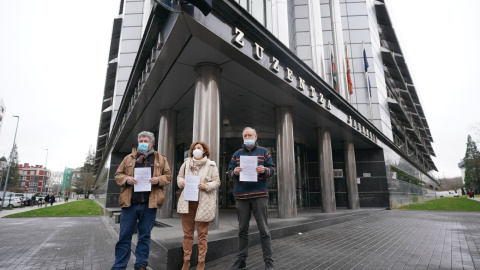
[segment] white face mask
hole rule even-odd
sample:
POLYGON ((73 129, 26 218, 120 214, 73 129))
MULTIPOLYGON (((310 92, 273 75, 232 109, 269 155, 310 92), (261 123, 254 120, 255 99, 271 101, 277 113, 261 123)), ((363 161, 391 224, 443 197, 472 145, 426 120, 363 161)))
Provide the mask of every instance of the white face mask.
POLYGON ((195 158, 198 159, 202 157, 203 155, 203 151, 199 149, 195 149, 192 153, 195 158))

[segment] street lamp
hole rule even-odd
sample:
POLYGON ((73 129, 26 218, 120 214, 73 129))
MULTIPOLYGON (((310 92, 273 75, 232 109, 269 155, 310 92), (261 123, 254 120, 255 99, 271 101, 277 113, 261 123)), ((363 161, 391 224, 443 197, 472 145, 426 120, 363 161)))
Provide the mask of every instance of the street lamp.
POLYGON ((44 149, 47 151, 45 165, 44 167, 45 171, 44 178, 42 182, 41 190, 40 191, 40 195, 42 195, 43 189, 43 188, 46 184, 46 180, 47 172, 46 166, 48 157, 48 149, 44 149))
POLYGON ((11 166, 13 155, 13 150, 14 152, 16 138, 18 127, 19 120, 19 116, 12 115, 14 116, 12 117, 17 117, 17 122, 15 134, 12 149, 10 155, 9 165, 8 166, 7 174, 4 186, 4 190, 0 210, 2 212, 5 199, 6 190, 8 183, 9 174, 11 166))

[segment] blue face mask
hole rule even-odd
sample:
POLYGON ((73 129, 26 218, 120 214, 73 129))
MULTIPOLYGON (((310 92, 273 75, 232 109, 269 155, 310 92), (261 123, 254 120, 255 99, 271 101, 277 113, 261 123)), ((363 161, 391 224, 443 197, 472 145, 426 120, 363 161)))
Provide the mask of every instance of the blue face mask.
POLYGON ((244 143, 247 148, 250 148, 254 146, 255 145, 255 141, 252 139, 246 139, 245 138, 244 143))
POLYGON ((138 150, 142 152, 144 152, 148 150, 148 143, 139 143, 138 150))

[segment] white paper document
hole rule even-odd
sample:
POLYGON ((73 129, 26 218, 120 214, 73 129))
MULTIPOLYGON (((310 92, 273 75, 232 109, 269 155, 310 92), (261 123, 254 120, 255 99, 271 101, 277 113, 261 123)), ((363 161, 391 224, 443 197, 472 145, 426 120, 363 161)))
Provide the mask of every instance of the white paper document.
POLYGON ((199 186, 200 180, 200 176, 189 175, 185 175, 185 179, 184 196, 184 200, 189 201, 198 201, 199 193, 198 184, 199 186))
POLYGON ((258 166, 258 158, 255 156, 240 156, 240 166, 242 169, 240 172, 240 181, 251 182, 257 182, 257 179, 258 175, 256 171, 256 167, 258 166))
POLYGON ((151 191, 151 184, 149 181, 151 178, 151 168, 149 167, 145 167, 143 168, 134 168, 134 177, 137 181, 137 184, 134 185, 134 191, 137 192, 142 192, 151 191))

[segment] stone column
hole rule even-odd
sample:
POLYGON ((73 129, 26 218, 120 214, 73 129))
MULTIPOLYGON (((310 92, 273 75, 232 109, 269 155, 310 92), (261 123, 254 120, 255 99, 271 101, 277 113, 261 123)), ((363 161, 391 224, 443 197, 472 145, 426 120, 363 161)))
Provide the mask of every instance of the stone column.
POLYGON ((327 213, 336 212, 335 190, 334 188, 333 165, 331 142, 330 132, 328 130, 319 128, 317 129, 318 139, 318 149, 320 165, 321 192, 322 194, 322 211, 327 213))
POLYGON ((320 1, 316 0, 308 0, 309 13, 310 31, 311 48, 312 56, 312 68, 322 79, 326 80, 325 74, 324 57, 323 39, 322 30, 323 30, 322 25, 320 7, 320 1))
POLYGON ((175 189, 176 181, 174 177, 175 167, 175 146, 176 128, 177 112, 172 110, 161 110, 160 113, 159 129, 158 138, 158 152, 166 157, 171 170, 172 175, 172 179, 171 183, 164 188, 166 197, 163 205, 157 212, 157 217, 162 218, 171 218, 173 213, 173 194, 175 189))
POLYGON ((345 54, 345 50, 343 36, 343 30, 341 18, 340 0, 330 0, 329 5, 330 9, 331 23, 333 43, 333 48, 336 68, 337 70, 337 82, 340 95, 344 97, 348 101, 349 94, 346 85, 346 73, 345 54))
POLYGON ((359 209, 360 207, 358 191, 357 183, 356 176, 357 178, 356 169, 356 164, 355 157, 354 146, 352 141, 344 141, 343 143, 345 162, 346 175, 346 179, 348 198, 348 209, 359 209))
POLYGON ((277 154, 276 159, 277 180, 278 186, 278 212, 279 218, 292 218, 297 216, 296 196, 295 173, 294 139, 293 132, 293 124, 291 112, 291 107, 275 107, 276 139, 276 150, 277 154))
POLYGON ((289 47, 289 34, 288 13, 288 5, 287 0, 271 0, 272 8, 272 32, 285 46, 289 47))
MULTIPOLYGON (((202 141, 208 144, 210 148, 210 160, 214 161, 218 166, 219 162, 220 132, 220 97, 219 93, 221 69, 217 65, 209 63, 202 63, 195 67, 196 76, 194 104, 193 127, 193 141, 202 141)), ((217 229, 219 224, 218 219, 218 202, 217 205, 217 212, 215 220, 210 225, 210 229, 217 229)), ((218 197, 218 190, 217 192, 217 199, 218 197)))

